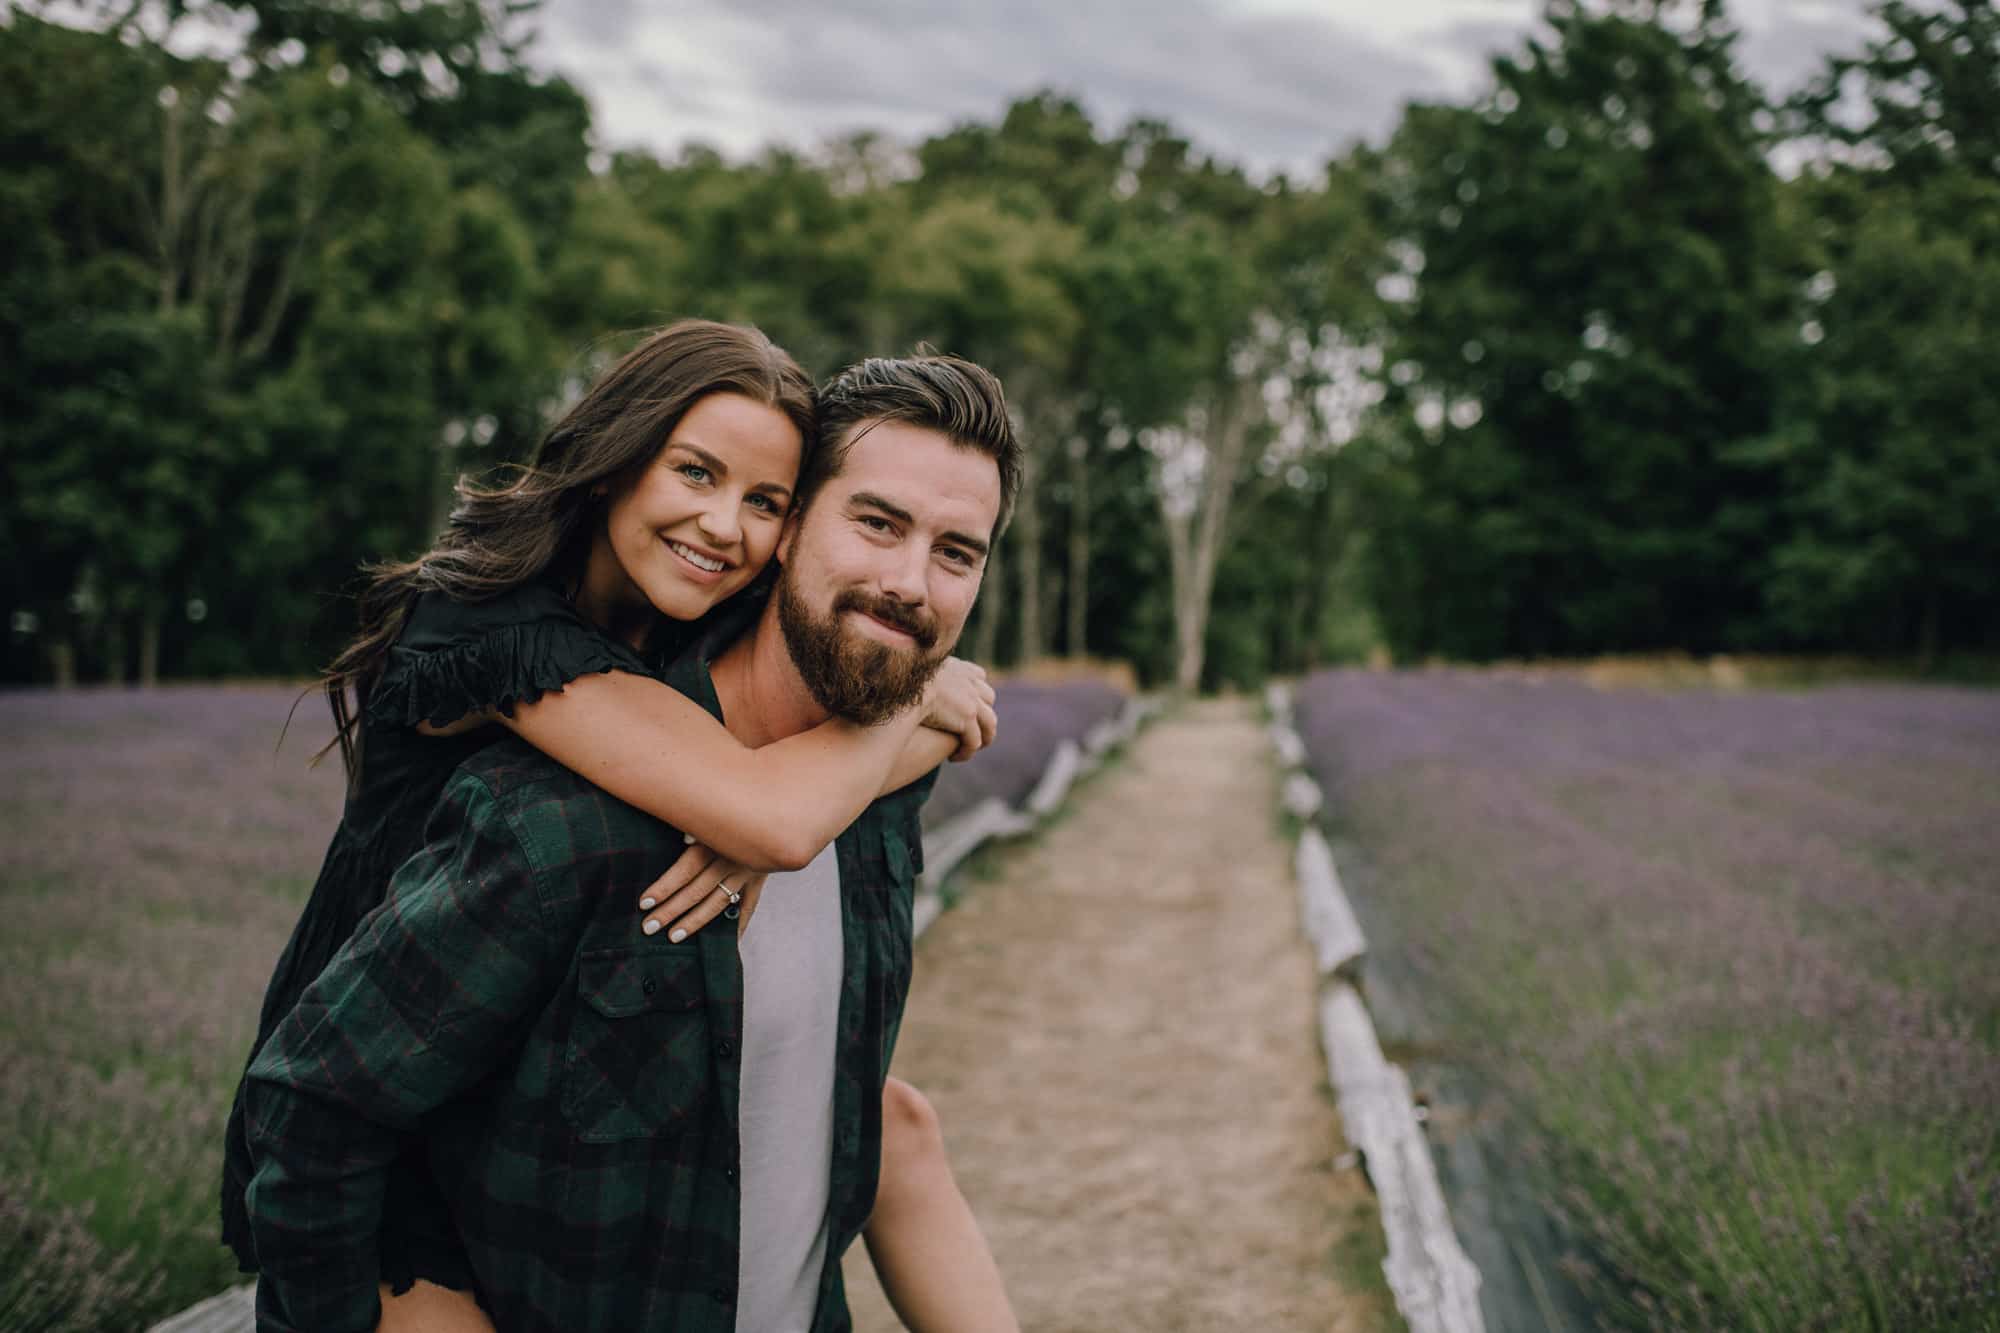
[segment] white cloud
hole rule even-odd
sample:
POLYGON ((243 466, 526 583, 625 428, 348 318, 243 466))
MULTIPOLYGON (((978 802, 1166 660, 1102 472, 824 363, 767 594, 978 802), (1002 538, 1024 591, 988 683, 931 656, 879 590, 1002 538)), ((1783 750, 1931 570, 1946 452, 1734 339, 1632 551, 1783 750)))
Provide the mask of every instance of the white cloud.
MULTIPOLYGON (((1308 171, 1354 138, 1380 140, 1410 98, 1468 97, 1485 84, 1488 54, 1514 46, 1536 22, 1537 0, 1094 0, 764 0, 752 7, 725 0, 576 0, 544 9, 537 61, 572 78, 592 101, 601 138, 610 146, 642 146, 668 154, 695 140, 744 156, 773 141, 805 147, 863 128, 915 140, 963 119, 994 119, 1013 98, 1047 86, 1078 96, 1106 129, 1137 115, 1162 117, 1205 149, 1260 170, 1308 171)), ((1746 35, 1740 52, 1750 71, 1779 91, 1791 87, 1833 49, 1855 49, 1866 27, 1865 0, 1740 0, 1733 12, 1746 35)))

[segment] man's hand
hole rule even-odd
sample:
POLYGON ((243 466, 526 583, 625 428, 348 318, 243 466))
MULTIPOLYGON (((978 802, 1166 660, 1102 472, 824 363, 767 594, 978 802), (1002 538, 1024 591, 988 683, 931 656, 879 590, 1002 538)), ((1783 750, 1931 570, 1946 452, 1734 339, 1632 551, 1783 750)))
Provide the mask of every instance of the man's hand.
POLYGON ((994 706, 996 695, 984 668, 953 656, 945 661, 927 687, 923 704, 925 725, 959 737, 959 747, 950 758, 954 762, 963 762, 991 743, 997 732, 997 716, 994 706))
POLYGON ((748 922, 767 876, 720 856, 707 846, 692 841, 670 869, 643 893, 639 909, 647 913, 640 927, 648 936, 665 929, 671 941, 678 942, 694 934, 733 906, 739 932, 748 922))

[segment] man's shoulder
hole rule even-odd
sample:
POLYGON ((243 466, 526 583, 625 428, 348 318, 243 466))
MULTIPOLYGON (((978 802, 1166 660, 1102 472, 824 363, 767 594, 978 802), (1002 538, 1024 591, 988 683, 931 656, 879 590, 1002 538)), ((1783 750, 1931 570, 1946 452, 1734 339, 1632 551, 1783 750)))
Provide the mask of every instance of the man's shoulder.
POLYGON ((544 853, 538 859, 556 863, 584 856, 679 843, 678 835, 665 824, 623 802, 511 734, 461 762, 446 790, 463 798, 474 793, 487 799, 496 815, 512 826, 530 851, 544 853))
POLYGON ((453 775, 453 785, 475 785, 485 790, 502 809, 517 810, 543 799, 555 799, 598 790, 568 769, 519 738, 509 734, 464 760, 453 775))

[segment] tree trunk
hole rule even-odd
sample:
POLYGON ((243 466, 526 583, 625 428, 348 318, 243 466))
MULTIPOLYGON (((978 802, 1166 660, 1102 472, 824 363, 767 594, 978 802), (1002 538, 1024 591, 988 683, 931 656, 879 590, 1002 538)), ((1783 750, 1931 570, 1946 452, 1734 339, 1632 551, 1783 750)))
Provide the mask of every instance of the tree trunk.
POLYGON ((1017 631, 1018 652, 1016 665, 1026 666, 1040 656, 1043 648, 1041 604, 1042 579, 1041 556, 1041 517, 1037 494, 1038 477, 1031 449, 1024 449, 1021 486, 1013 521, 1016 579, 1019 596, 1017 631))
POLYGON ((1256 384, 1248 377, 1222 391, 1206 424, 1205 460, 1189 512, 1176 514, 1164 487, 1155 488, 1169 539, 1177 646, 1176 687, 1181 692, 1198 690, 1204 664, 1206 627, 1211 606, 1215 573, 1232 506, 1237 502, 1238 477, 1246 459, 1256 384))
POLYGON ((1195 583, 1191 515, 1175 513, 1166 508, 1166 497, 1161 495, 1162 512, 1167 532, 1170 560, 1170 579, 1175 632, 1175 689, 1181 693, 1192 693, 1198 688, 1203 664, 1205 625, 1201 607, 1194 593, 1195 583))
POLYGON ((1206 607, 1187 594, 1177 593, 1175 597, 1175 614, 1177 643, 1176 688, 1179 693, 1190 694, 1198 692, 1205 662, 1206 607))
POLYGON ((1320 636, 1324 622, 1328 595, 1337 565, 1335 536, 1336 508, 1331 472, 1321 478, 1321 489, 1314 501, 1306 594, 1291 651, 1281 668, 1287 674, 1299 673, 1320 666, 1320 636))
POLYGON ((1940 598, 1936 587, 1925 589, 1923 596, 1923 608, 1919 631, 1919 663, 1922 669, 1928 670, 1935 665, 1939 651, 1941 632, 1940 598))
POLYGON ((126 664, 127 644, 123 617, 114 611, 105 618, 104 642, 106 658, 104 678, 107 684, 122 685, 126 680, 126 664))
POLYGON ((49 658, 55 688, 60 691, 72 690, 76 683, 76 665, 74 645, 68 633, 64 632, 51 641, 48 648, 49 658))
POLYGON ((1087 640, 1089 596, 1090 525, 1089 456, 1086 438, 1079 435, 1068 448, 1070 490, 1068 539, 1066 653, 1073 658, 1087 657, 1089 650, 1087 640))
POLYGON ((971 654, 972 660, 984 666, 994 666, 1002 608, 1006 571, 997 550, 989 558, 985 567, 971 654))
POLYGON ((141 688, 150 689, 158 684, 159 649, 162 630, 162 615, 157 605, 149 603, 141 613, 139 633, 138 682, 141 688))

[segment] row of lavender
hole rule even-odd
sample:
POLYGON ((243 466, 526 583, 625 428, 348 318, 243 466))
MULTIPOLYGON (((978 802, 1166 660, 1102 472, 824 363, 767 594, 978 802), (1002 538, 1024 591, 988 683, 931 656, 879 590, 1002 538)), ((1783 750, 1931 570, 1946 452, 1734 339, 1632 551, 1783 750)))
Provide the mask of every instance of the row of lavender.
MULTIPOLYGON (((290 929, 340 810, 339 761, 307 766, 328 731, 321 702, 307 697, 281 747, 278 738, 298 693, 284 688, 189 687, 148 692, 0 693, 7 766, 0 806, 0 884, 9 924, 0 934, 0 1329, 133 1329, 239 1280, 214 1234, 222 1123, 271 964, 290 929)), ((1000 683, 1000 740, 970 763, 947 766, 925 815, 927 835, 991 796, 1017 806, 1062 746, 1117 716, 1126 696, 1098 683, 1000 683)))
POLYGON ((1460 1071, 1487 1090, 1574 1250, 1567 1265, 1607 1323, 1668 1328, 1992 1328, 2000 1305, 2000 773, 2000 693, 1916 687, 1843 687, 1802 694, 1605 693, 1565 678, 1444 672, 1319 674, 1298 690, 1299 722, 1370 944, 1385 1040, 1428 1055, 1438 1078, 1460 1071))
POLYGON ((1019 807, 1039 782, 1064 741, 1081 743, 1096 728, 1119 717, 1132 697, 1103 681, 1082 679, 1054 684, 1015 680, 997 682, 997 708, 1002 724, 994 744, 963 764, 946 765, 922 814, 926 831, 935 830, 987 799, 997 798, 1010 807, 1019 807))

